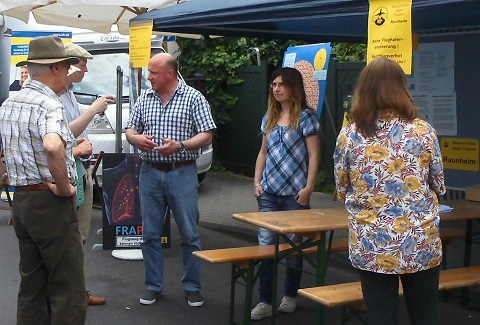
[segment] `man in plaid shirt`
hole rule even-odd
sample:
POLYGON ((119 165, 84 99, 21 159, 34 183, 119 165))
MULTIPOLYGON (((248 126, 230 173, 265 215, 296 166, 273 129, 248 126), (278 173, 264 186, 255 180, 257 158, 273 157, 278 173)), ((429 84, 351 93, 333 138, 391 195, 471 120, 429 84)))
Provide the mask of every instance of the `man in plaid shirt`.
POLYGON ((211 115, 209 104, 202 94, 178 78, 178 64, 172 55, 165 53, 160 53, 151 58, 148 65, 151 88, 140 96, 132 110, 126 129, 126 134, 128 141, 142 151, 140 155, 143 161, 139 178, 139 189, 143 223, 143 236, 142 251, 145 263, 145 282, 147 290, 140 298, 140 304, 152 305, 160 295, 164 287, 163 272, 163 253, 160 239, 163 227, 166 208, 171 209, 180 233, 184 273, 182 279, 182 284, 189 305, 195 307, 202 306, 204 301, 200 293, 200 263, 191 253, 201 249, 197 226, 199 218, 197 168, 195 161, 199 156, 199 149, 211 143, 216 126, 211 115))

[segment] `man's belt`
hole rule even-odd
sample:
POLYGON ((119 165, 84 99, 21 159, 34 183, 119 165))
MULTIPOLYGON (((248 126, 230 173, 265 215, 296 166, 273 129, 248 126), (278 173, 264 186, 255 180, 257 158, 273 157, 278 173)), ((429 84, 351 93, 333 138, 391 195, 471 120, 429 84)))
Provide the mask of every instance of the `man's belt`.
POLYGON ((38 184, 21 186, 15 186, 15 191, 50 191, 50 188, 46 185, 42 183, 38 184))
POLYGON ((157 169, 158 170, 167 172, 170 171, 174 170, 178 168, 190 165, 196 162, 194 161, 196 160, 188 160, 184 161, 168 163, 161 163, 145 162, 152 167, 157 169))

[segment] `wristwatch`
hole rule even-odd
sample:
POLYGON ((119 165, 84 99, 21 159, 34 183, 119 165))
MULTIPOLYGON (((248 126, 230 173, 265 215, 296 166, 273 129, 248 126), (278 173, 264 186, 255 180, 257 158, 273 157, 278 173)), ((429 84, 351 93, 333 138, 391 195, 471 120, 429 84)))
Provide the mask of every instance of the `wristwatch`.
POLYGON ((180 141, 179 153, 185 153, 185 147, 182 141, 180 141))

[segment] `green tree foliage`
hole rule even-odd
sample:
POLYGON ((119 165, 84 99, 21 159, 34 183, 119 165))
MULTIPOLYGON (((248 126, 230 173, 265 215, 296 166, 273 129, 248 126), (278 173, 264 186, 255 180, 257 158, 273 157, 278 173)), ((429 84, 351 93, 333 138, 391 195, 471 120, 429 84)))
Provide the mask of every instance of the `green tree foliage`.
POLYGON ((259 48, 262 62, 266 62, 272 68, 280 66, 285 50, 290 46, 302 44, 302 42, 297 42, 281 40, 277 40, 267 41, 259 39, 247 38, 230 38, 223 37, 219 38, 201 40, 189 39, 178 39, 179 50, 181 54, 178 59, 181 73, 187 79, 197 74, 201 74, 205 77, 207 86, 207 97, 212 109, 212 114, 217 126, 225 124, 230 121, 229 112, 234 106, 238 99, 226 92, 227 86, 231 85, 239 84, 244 81, 235 74, 237 69, 243 66, 253 64, 257 64, 255 56, 249 55, 251 48, 259 48))
POLYGON ((365 44, 345 43, 332 43, 332 53, 339 62, 361 62, 366 61, 366 50, 367 48, 365 44))
MULTIPOLYGON (((268 73, 281 66, 284 53, 288 47, 307 44, 302 41, 278 40, 268 40, 253 38, 233 38, 221 37, 219 38, 198 40, 182 38, 177 39, 181 54, 178 59, 181 73, 187 79, 197 74, 203 75, 206 79, 207 91, 206 95, 211 106, 214 119, 218 126, 225 124, 230 120, 229 112, 234 106, 238 99, 226 92, 228 85, 239 84, 244 81, 237 76, 236 71, 240 67, 251 64, 257 64, 257 58, 250 53, 252 48, 258 48, 262 62, 266 62, 269 68, 268 73)), ((366 61, 366 44, 332 43, 332 56, 341 62, 366 61)))
POLYGON ((243 51, 237 40, 224 38, 218 38, 205 40, 181 39, 177 40, 181 54, 178 59, 180 71, 186 80, 196 74, 200 74, 205 77, 207 92, 206 96, 211 106, 213 117, 218 126, 227 123, 229 119, 228 111, 235 105, 237 98, 229 94, 225 90, 228 85, 235 85, 244 81, 236 76, 236 69, 247 64, 249 60, 245 51, 243 51))

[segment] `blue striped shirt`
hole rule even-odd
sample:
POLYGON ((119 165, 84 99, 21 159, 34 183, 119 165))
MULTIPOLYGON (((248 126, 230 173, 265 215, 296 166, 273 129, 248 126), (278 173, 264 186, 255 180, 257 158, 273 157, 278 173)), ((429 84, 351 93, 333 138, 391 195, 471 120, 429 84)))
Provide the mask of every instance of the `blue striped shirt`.
MULTIPOLYGON (((202 94, 197 90, 187 85, 180 79, 178 86, 172 98, 166 104, 162 102, 157 92, 151 89, 145 91, 138 99, 133 108, 126 126, 126 128, 134 129, 139 134, 153 135, 155 137, 151 140, 161 147, 162 143, 161 138, 170 138, 176 141, 184 141, 191 138, 200 133, 215 129, 216 127, 210 112, 210 105, 202 94)), ((163 162, 168 163, 189 160, 196 160, 199 156, 199 150, 188 150, 183 153, 177 152, 169 156, 162 156, 156 149, 149 152, 142 152, 140 155, 142 159, 152 163, 163 162)))
MULTIPOLYGON (((78 102, 75 97, 75 95, 71 86, 66 92, 59 96, 59 99, 63 106, 66 118, 68 123, 69 123, 78 118, 82 114, 82 110, 78 102)), ((80 179, 86 174, 86 170, 82 163, 81 168, 77 168, 78 178, 80 179)), ((77 138, 84 138, 88 139, 88 135, 84 129, 77 138)), ((81 161, 89 161, 89 159, 83 159, 80 157, 74 157, 78 166, 81 161)), ((75 142, 75 146, 78 145, 78 142, 75 142)))

